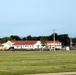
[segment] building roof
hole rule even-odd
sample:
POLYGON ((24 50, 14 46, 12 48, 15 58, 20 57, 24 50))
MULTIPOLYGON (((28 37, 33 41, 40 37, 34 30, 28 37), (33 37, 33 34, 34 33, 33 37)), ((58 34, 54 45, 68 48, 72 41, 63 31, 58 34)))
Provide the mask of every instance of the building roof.
POLYGON ((15 46, 16 45, 32 45, 36 43, 38 41, 21 41, 23 40, 19 41, 12 40, 11 42, 13 42, 15 46))
MULTIPOLYGON (((54 43, 54 41, 49 40, 49 41, 46 42, 48 43, 54 43)), ((62 42, 56 41, 55 42, 56 43, 60 43, 62 42)))
MULTIPOLYGON (((14 45, 32 45, 36 43, 38 41, 31 40, 33 41, 28 40, 26 41, 18 40, 20 41, 14 40, 10 41, 14 43, 14 45)), ((54 43, 54 41, 49 40, 49 41, 46 42, 48 43, 54 43)), ((56 43, 60 43, 62 42, 56 41, 55 42, 56 43)))

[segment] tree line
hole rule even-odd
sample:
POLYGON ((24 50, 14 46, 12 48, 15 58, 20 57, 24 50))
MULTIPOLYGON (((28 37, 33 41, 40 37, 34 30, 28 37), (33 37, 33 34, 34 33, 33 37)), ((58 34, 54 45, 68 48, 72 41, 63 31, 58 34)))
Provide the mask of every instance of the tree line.
MULTIPOLYGON (((21 38, 20 36, 16 35, 11 35, 10 37, 6 37, 0 38, 0 42, 5 42, 9 40, 27 40, 25 41, 30 40, 53 40, 53 34, 52 34, 48 36, 34 36, 28 35, 27 37, 23 37, 21 38)), ((59 34, 55 33, 55 40, 58 40, 63 43, 61 44, 64 46, 70 46, 70 36, 69 38, 68 34, 63 34, 57 35, 59 34)), ((71 38, 73 43, 73 46, 76 42, 76 38, 71 38)))

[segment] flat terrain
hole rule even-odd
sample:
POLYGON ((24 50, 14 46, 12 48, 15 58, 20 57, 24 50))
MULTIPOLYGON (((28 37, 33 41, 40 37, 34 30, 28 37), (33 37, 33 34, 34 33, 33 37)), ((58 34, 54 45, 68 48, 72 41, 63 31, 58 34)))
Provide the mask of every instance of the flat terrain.
POLYGON ((56 52, 52 51, 0 51, 0 75, 17 75, 32 74, 38 74, 36 73, 40 74, 45 73, 49 73, 64 72, 76 72, 76 51, 74 50, 70 50, 72 51, 54 51, 56 52))

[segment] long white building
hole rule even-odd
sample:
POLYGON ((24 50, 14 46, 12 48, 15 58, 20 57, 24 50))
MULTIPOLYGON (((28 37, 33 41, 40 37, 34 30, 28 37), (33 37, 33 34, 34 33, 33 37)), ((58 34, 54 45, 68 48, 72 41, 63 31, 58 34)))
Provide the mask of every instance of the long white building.
MULTIPOLYGON (((7 41, 7 42, 2 44, 3 46, 4 47, 8 49, 12 47, 15 49, 42 49, 43 47, 41 41, 19 41, 13 40, 11 41, 7 41)), ((58 49, 61 49, 62 47, 62 46, 61 42, 57 41, 55 41, 55 45, 53 41, 47 41, 46 47, 47 45, 48 49, 54 49, 54 47, 58 49)))

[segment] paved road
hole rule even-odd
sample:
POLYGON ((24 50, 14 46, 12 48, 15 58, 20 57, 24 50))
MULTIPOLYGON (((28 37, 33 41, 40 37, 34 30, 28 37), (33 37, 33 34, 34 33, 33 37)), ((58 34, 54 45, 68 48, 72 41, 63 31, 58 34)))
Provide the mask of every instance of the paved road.
MULTIPOLYGON (((29 75, 76 75, 76 72, 64 72, 62 73, 51 73, 39 74, 28 74, 29 75)), ((24 75, 28 75, 26 74, 24 74, 24 75)))

